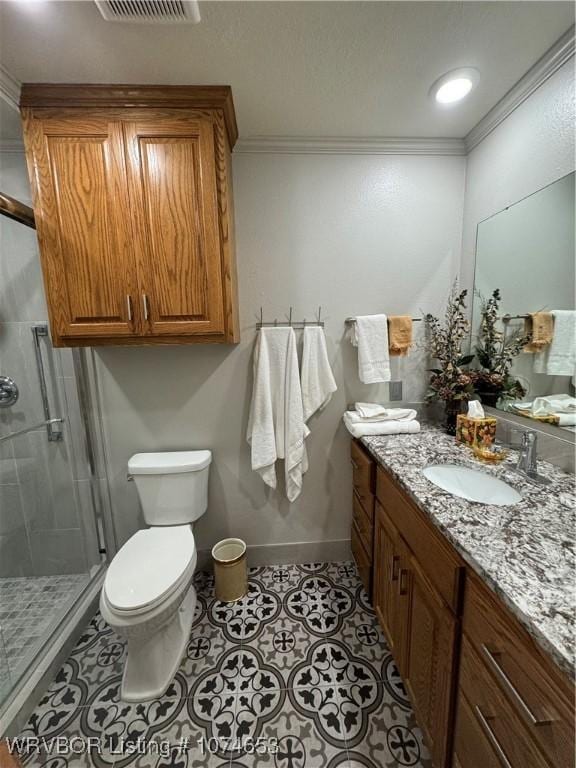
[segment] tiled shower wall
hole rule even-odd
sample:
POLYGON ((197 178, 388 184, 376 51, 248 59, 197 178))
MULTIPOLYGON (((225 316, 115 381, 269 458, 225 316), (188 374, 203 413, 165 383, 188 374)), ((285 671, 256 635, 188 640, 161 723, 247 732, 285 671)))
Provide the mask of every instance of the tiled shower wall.
MULTIPOLYGON (((80 415, 78 395, 70 350, 53 350, 48 338, 41 341, 52 415, 65 417, 64 441, 49 443, 45 427, 0 444, 0 576, 37 576, 86 572, 98 559, 93 516, 91 506, 89 473, 84 444, 84 430, 80 415)), ((0 374, 11 376, 20 388, 20 398, 14 406, 0 410, 0 434, 4 435, 40 423, 44 419, 31 329, 34 324, 48 322, 35 231, 3 217, 0 221, 0 374)), ((1 152, 0 157, 0 186, 4 192, 24 202, 29 202, 29 189, 23 153, 1 152)))

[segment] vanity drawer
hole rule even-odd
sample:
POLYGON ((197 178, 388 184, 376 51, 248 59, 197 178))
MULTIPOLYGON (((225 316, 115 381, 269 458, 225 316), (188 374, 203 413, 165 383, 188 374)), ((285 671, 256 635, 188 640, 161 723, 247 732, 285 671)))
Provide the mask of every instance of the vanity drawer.
POLYGON ((453 764, 453 768, 503 768, 502 764, 486 734, 483 730, 479 722, 465 696, 460 692, 457 709, 453 764))
POLYGON ((377 467, 376 494, 378 500, 420 563, 430 581, 436 588, 446 603, 456 614, 459 610, 461 590, 463 581, 464 567, 454 550, 435 529, 433 525, 404 493, 390 476, 382 467, 377 467))
POLYGON ((351 546, 352 554, 357 566, 359 576, 368 595, 371 596, 371 559, 366 552, 355 522, 353 521, 351 535, 351 546))
POLYGON ((351 461, 353 469, 353 486, 362 504, 369 515, 373 518, 375 482, 375 463, 356 440, 351 442, 351 461))
POLYGON ((529 736, 523 723, 500 689, 494 683, 483 662, 477 655, 469 641, 464 637, 461 648, 459 706, 455 737, 455 749, 463 768, 547 768, 547 764, 533 740, 529 736))
POLYGON ((360 501, 356 490, 354 490, 353 497, 353 520, 366 551, 370 557, 370 561, 372 560, 373 538, 373 519, 368 515, 360 501))
POLYGON ((551 661, 543 656, 526 631, 485 586, 472 576, 467 582, 463 627, 466 636, 489 675, 494 690, 503 697, 546 756, 550 764, 556 768, 568 768, 574 766, 574 689, 572 684, 562 677, 551 661))

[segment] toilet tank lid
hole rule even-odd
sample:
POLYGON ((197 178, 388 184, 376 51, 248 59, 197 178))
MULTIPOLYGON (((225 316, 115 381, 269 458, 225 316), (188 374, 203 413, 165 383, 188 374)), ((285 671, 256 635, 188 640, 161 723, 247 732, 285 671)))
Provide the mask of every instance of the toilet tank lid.
POLYGON ((128 463, 128 470, 131 475, 154 474, 171 474, 198 471, 208 467, 211 462, 212 456, 211 451, 207 450, 192 451, 161 452, 153 453, 139 453, 132 456, 128 463))

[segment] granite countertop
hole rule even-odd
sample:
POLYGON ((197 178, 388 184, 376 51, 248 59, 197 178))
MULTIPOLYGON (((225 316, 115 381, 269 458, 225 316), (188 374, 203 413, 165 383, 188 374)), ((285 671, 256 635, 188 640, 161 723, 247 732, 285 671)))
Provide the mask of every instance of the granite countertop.
POLYGON ((565 673, 574 678, 575 586, 574 531, 576 500, 574 477, 543 461, 539 461, 539 472, 551 480, 552 485, 540 486, 525 479, 514 470, 517 454, 513 451, 500 465, 492 466, 478 462, 469 449, 458 444, 438 427, 424 424, 419 434, 362 438, 362 442, 378 462, 387 469, 471 567, 511 610, 541 647, 565 673), (467 466, 499 477, 518 490, 524 499, 517 504, 503 507, 480 504, 456 497, 434 485, 423 476, 421 470, 428 465, 449 463, 467 466))

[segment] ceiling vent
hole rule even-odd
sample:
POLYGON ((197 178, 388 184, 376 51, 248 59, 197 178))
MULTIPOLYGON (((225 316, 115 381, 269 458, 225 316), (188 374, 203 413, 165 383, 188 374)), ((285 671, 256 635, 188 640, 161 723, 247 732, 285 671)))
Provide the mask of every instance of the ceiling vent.
POLYGON ((200 14, 197 0, 95 0, 97 7, 105 20, 115 22, 154 24, 196 23, 200 22, 200 14))

